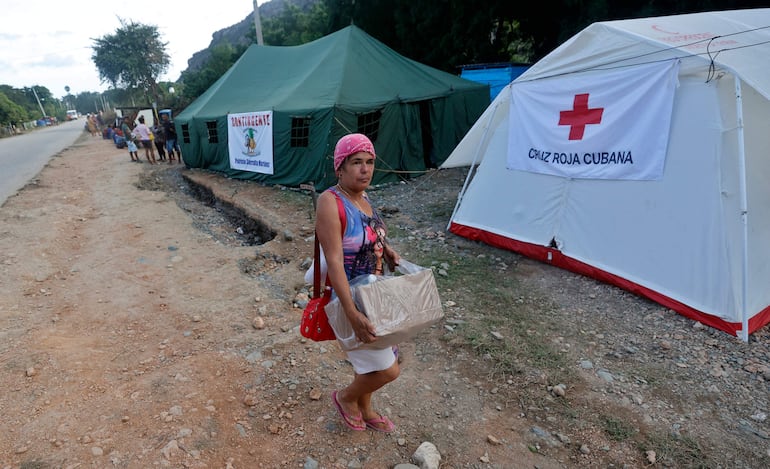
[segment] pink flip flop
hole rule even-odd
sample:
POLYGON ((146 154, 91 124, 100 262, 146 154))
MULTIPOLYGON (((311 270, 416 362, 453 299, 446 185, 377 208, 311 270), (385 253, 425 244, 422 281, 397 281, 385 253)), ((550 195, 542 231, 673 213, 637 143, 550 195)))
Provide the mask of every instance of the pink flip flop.
POLYGON ((343 409, 337 398, 337 391, 333 391, 331 395, 333 403, 339 414, 342 419, 343 423, 349 428, 355 431, 362 431, 366 430, 367 426, 362 422, 362 417, 360 413, 356 416, 352 416, 346 413, 343 409))
POLYGON ((386 433, 390 433, 394 431, 396 425, 385 416, 381 416, 373 419, 368 419, 364 420, 366 428, 379 432, 386 433), (380 426, 384 424, 384 428, 380 426))

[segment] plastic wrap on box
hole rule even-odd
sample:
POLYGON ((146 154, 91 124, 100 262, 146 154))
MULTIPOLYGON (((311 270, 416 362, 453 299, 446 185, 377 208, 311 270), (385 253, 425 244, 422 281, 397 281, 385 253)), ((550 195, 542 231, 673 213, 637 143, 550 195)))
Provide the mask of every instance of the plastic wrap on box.
MULTIPOLYGON (((327 305, 325 309, 329 323, 335 333, 336 338, 342 349, 346 351, 355 349, 360 347, 365 344, 358 340, 353 329, 352 325, 345 314, 338 297, 334 294, 331 301, 327 305)), ((355 300, 355 287, 376 281, 377 276, 372 274, 369 275, 363 275, 350 280, 350 287, 353 298, 359 311, 363 311, 362 305, 355 300)))
POLYGON ((357 339, 352 327, 337 298, 331 301, 326 307, 327 316, 341 346, 345 351, 360 348, 376 349, 388 347, 409 340, 423 330, 442 318, 444 314, 432 270, 423 268, 402 260, 397 270, 406 274, 393 276, 363 276, 351 281, 351 290, 358 309, 363 312, 374 326, 378 340, 367 345, 357 339))

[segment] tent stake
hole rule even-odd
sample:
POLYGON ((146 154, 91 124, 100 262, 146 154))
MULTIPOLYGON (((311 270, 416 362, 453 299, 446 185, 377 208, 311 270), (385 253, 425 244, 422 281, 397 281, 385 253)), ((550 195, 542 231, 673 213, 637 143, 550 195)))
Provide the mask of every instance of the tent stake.
POLYGON ((315 189, 314 182, 311 181, 310 183, 306 184, 300 184, 300 186, 299 186, 301 190, 306 190, 310 191, 313 205, 313 213, 315 213, 316 212, 318 195, 315 189))

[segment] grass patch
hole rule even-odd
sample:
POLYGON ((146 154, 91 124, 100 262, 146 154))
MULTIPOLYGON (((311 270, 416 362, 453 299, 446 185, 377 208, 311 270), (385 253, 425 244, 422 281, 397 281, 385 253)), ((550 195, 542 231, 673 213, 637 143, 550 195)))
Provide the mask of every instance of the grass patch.
MULTIPOLYGON (((409 234, 407 229, 400 225, 395 224, 391 225, 388 225, 388 231, 387 235, 390 240, 404 239, 408 237, 409 234)), ((411 258, 410 261, 415 262, 411 258)))
POLYGON ((656 452, 658 463, 666 466, 673 467, 705 469, 715 469, 722 466, 705 455, 699 443, 691 438, 687 437, 675 437, 672 435, 652 434, 647 436, 646 441, 639 447, 643 451, 652 450, 656 452))
POLYGON ((606 415, 602 415, 600 419, 603 430, 613 441, 622 442, 634 436, 638 431, 628 422, 616 417, 606 415))
POLYGON ((431 217, 439 219, 446 219, 448 220, 451 216, 454 209, 454 204, 440 203, 435 203, 428 206, 428 210, 431 217))
POLYGON ((47 469, 51 466, 49 464, 44 462, 38 461, 25 461, 27 462, 22 462, 19 467, 19 469, 47 469))
POLYGON ((418 250, 413 261, 421 265, 433 265, 435 271, 444 270, 446 274, 436 275, 437 284, 443 301, 452 300, 458 307, 447 310, 447 318, 463 319, 465 323, 456 327, 454 342, 470 347, 479 355, 494 363, 493 372, 509 376, 523 373, 527 370, 541 370, 554 382, 571 382, 578 378, 567 360, 567 356, 548 340, 549 333, 554 331, 550 321, 543 321, 543 311, 556 309, 548 299, 524 291, 515 275, 515 255, 501 252, 501 257, 475 256, 470 253, 436 249, 426 251, 418 250))

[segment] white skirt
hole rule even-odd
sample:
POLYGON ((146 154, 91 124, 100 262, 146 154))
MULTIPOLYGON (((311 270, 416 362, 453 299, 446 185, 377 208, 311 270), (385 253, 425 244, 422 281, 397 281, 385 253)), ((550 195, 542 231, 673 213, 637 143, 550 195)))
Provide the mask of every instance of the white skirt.
POLYGON ((357 374, 365 374, 377 371, 386 370, 392 366, 396 359, 396 356, 391 346, 383 349, 357 349, 346 352, 349 361, 357 374))

